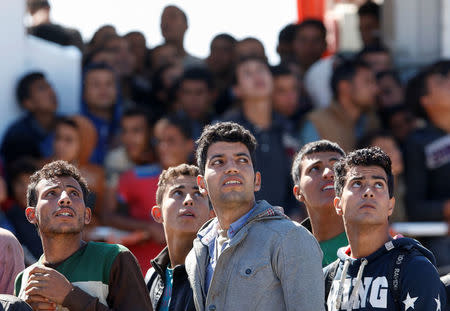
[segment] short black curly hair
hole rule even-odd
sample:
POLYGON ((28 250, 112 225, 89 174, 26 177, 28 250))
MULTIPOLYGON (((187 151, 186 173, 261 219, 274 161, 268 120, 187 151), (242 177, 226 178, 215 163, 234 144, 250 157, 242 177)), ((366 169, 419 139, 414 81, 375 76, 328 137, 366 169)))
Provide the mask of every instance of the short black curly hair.
POLYGON ((199 139, 197 140, 196 161, 202 175, 205 173, 205 168, 208 149, 213 143, 220 142, 239 142, 245 145, 249 151, 254 168, 256 164, 255 153, 257 143, 256 139, 249 131, 239 124, 232 122, 217 122, 219 123, 205 126, 199 139))
POLYGON ((38 194, 36 188, 37 184, 44 179, 50 180, 59 177, 71 177, 75 179, 79 184, 81 188, 83 195, 83 199, 86 206, 87 206, 87 201, 89 194, 89 190, 88 185, 85 179, 81 176, 80 171, 73 165, 65 161, 59 160, 47 164, 33 174, 30 178, 30 183, 27 190, 27 202, 28 206, 33 207, 37 205, 38 198, 38 194))
POLYGON ((18 103, 22 106, 25 100, 30 98, 31 96, 31 87, 33 83, 39 80, 47 79, 46 78, 43 72, 36 71, 35 72, 31 72, 25 75, 18 81, 16 89, 16 96, 18 103))
POLYGON ((335 182, 334 189, 335 187, 336 196, 340 197, 347 180, 347 173, 352 167, 361 166, 377 166, 383 168, 387 176, 387 182, 390 199, 393 197, 394 185, 394 179, 391 168, 391 161, 388 155, 378 147, 371 147, 369 148, 359 149, 351 152, 334 164, 335 182))

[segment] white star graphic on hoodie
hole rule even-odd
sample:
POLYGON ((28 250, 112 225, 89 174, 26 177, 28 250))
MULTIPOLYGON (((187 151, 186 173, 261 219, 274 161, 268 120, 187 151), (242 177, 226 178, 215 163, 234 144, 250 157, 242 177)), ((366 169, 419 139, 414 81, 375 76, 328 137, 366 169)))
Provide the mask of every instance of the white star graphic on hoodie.
POLYGON ((437 306, 436 311, 441 311, 441 305, 439 293, 437 299, 435 299, 435 300, 437 304, 437 306))
POLYGON ((410 308, 414 309, 414 305, 415 301, 419 298, 417 297, 410 297, 410 295, 408 291, 406 299, 402 302, 405 304, 405 311, 406 311, 410 308))

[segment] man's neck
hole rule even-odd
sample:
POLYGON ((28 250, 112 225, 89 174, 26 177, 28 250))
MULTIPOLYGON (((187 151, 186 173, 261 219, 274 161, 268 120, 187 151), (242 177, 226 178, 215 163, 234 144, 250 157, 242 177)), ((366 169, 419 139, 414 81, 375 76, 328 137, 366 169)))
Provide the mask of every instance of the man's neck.
POLYGON ((360 116, 362 112, 361 111, 359 107, 353 103, 350 99, 344 98, 340 98, 338 102, 338 103, 344 110, 349 119, 353 122, 355 122, 360 116))
POLYGON ((441 111, 443 112, 436 113, 435 117, 432 115, 430 115, 430 119, 433 125, 438 128, 442 130, 447 133, 450 133, 450 116, 449 118, 450 112, 446 111, 441 111))
POLYGON ((55 117, 55 115, 51 113, 36 113, 32 115, 38 123, 44 130, 48 132, 52 130, 54 126, 55 122, 54 123, 55 117))
POLYGON ((373 253, 381 247, 387 242, 391 239, 388 229, 388 224, 380 226, 369 226, 362 228, 353 227, 353 228, 346 227, 346 231, 349 242, 351 249, 351 256, 355 258, 359 258, 366 257, 373 253))
POLYGON ((301 77, 304 77, 305 75, 305 74, 311 66, 311 64, 301 63, 299 63, 299 68, 298 66, 300 73, 301 77))
POLYGON ((187 255, 192 248, 193 244, 193 241, 197 235, 193 234, 178 234, 174 233, 166 232, 166 238, 171 266, 169 268, 174 268, 175 266, 180 265, 185 263, 185 259, 187 255))
POLYGON ((133 160, 131 161, 137 165, 146 165, 150 164, 154 162, 154 158, 153 153, 151 150, 146 150, 142 152, 141 153, 138 159, 133 160))
POLYGON ((309 217, 311 222, 312 232, 315 238, 320 242, 329 240, 346 231, 343 222, 342 217, 336 214, 333 206, 330 206, 326 208, 307 208, 309 217))
POLYGON ((95 116, 99 118, 104 120, 109 121, 112 119, 112 109, 107 109, 92 107, 92 106, 88 108, 90 113, 95 116))
POLYGON ((231 224, 235 222, 240 218, 250 211, 253 207, 256 202, 252 201, 251 202, 241 203, 233 206, 233 204, 225 204, 223 206, 216 208, 217 205, 213 205, 219 224, 222 230, 228 230, 231 224))
POLYGON ((44 263, 48 263, 53 264, 61 262, 67 259, 84 245, 85 243, 81 238, 81 234, 63 234, 48 236, 48 235, 44 237, 41 233, 42 239, 44 258, 44 263))
POLYGON ((173 41, 167 42, 165 43, 169 43, 176 47, 178 57, 184 58, 187 54, 187 53, 184 48, 184 43, 182 38, 181 40, 177 41, 173 41))
POLYGON ((266 129, 269 128, 272 122, 272 105, 270 99, 248 99, 242 103, 242 110, 246 118, 254 125, 262 129, 266 129))

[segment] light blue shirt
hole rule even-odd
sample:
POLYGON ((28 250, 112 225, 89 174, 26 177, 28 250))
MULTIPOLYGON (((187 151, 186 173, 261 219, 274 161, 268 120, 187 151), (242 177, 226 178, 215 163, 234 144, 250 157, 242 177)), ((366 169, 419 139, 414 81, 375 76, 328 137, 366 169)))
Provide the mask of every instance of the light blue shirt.
MULTIPOLYGON (((219 223, 216 217, 208 226, 204 232, 203 236, 198 233, 198 237, 203 245, 208 246, 209 260, 208 264, 206 268, 205 283, 205 290, 207 294, 209 287, 213 275, 217 260, 215 253, 216 238, 218 237, 219 223)), ((229 229, 227 231, 227 235, 229 240, 225 242, 222 246, 222 251, 226 249, 229 245, 229 242, 240 229, 245 225, 251 214, 255 210, 255 205, 251 210, 230 225, 229 229)))

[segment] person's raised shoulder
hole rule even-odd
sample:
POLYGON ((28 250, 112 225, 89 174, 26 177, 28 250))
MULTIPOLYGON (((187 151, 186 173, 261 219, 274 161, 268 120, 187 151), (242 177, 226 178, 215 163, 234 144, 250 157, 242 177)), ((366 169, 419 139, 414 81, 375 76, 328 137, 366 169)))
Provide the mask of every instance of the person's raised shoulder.
POLYGON ((89 242, 85 251, 88 256, 93 258, 97 258, 98 261, 104 262, 107 267, 111 267, 116 258, 120 255, 128 255, 126 254, 133 255, 126 247, 119 244, 111 244, 99 242, 89 242))

